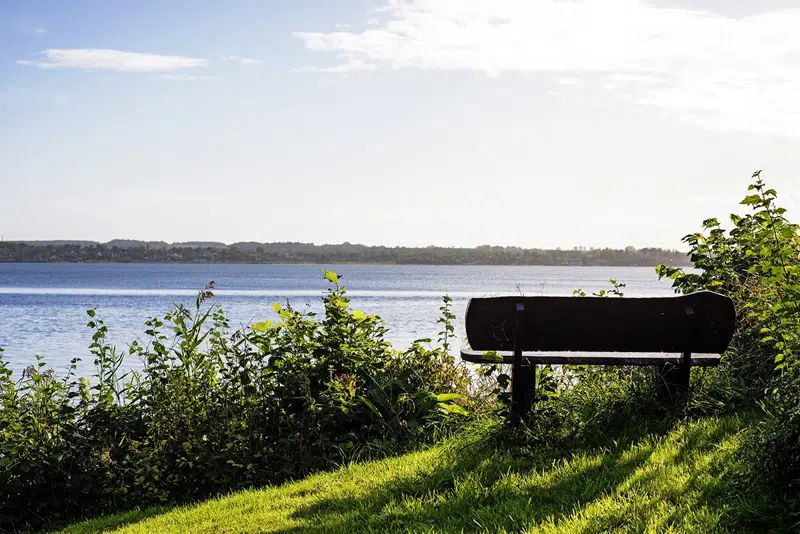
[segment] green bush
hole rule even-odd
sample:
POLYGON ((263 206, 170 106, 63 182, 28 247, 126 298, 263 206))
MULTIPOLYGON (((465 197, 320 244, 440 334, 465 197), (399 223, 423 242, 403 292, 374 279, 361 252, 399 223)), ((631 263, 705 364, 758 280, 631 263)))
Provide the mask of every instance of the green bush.
POLYGON ((468 376, 449 353, 453 331, 449 297, 442 306, 442 332, 435 348, 430 340, 417 340, 405 353, 394 350, 384 337, 387 330, 381 319, 349 308, 349 299, 335 272, 324 272, 333 285, 324 298, 324 317, 276 305, 279 323, 261 322, 233 332, 220 307, 206 302, 213 297, 213 282, 199 293, 194 310, 178 305, 162 318, 148 318, 145 341, 134 341, 124 354, 108 344, 108 327, 90 310, 89 326, 94 332, 91 348, 97 370, 91 381, 75 377, 76 359, 66 377, 56 377, 39 358, 17 381, 0 357, 0 529, 20 530, 126 508, 195 499, 240 488, 282 481, 358 458, 378 457, 431 440, 466 413, 468 376), (123 372, 124 357, 138 356, 144 364, 140 372, 123 372))
POLYGON ((702 388, 705 397, 729 409, 764 408, 766 416, 760 432, 760 439, 752 442, 750 454, 757 465, 752 471, 769 477, 784 494, 796 513, 800 513, 800 384, 800 228, 786 219, 786 210, 776 204, 777 192, 768 188, 757 170, 742 204, 751 208, 751 213, 730 216, 731 228, 726 231, 715 218, 703 221, 703 231, 686 236, 683 241, 690 246, 691 258, 698 272, 688 273, 681 269, 658 266, 658 276, 672 278, 675 291, 684 292, 707 289, 729 295, 734 301, 739 319, 733 345, 722 360, 722 365, 709 375, 702 388))

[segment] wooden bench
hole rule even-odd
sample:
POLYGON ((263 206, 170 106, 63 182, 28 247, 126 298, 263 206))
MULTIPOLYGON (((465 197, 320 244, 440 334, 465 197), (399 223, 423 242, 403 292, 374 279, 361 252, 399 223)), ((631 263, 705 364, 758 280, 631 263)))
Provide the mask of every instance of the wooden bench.
POLYGON ((658 366, 670 394, 688 390, 691 366, 714 366, 719 364, 721 354, 727 349, 734 332, 736 315, 731 299, 713 292, 703 291, 680 296, 643 298, 557 297, 517 297, 471 298, 466 311, 466 331, 471 350, 461 350, 462 360, 477 363, 499 363, 512 364, 512 411, 518 415, 528 413, 534 397, 536 364, 602 365, 607 366, 658 366))

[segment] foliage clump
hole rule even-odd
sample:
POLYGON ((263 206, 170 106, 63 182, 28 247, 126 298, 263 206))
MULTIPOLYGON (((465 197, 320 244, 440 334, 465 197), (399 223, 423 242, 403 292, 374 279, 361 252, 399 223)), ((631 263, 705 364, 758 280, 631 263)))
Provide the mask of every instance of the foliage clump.
POLYGON ((387 329, 380 318, 349 308, 350 301, 335 272, 324 272, 333 286, 324 297, 324 317, 277 304, 278 322, 263 321, 234 331, 220 307, 207 301, 213 297, 214 282, 199 293, 194 310, 178 304, 166 316, 147 319, 145 339, 132 342, 124 353, 108 344, 108 327, 90 309, 88 326, 94 331, 91 347, 97 370, 90 381, 75 376, 76 359, 66 377, 56 377, 39 358, 18 380, 0 357, 0 530, 34 528, 53 521, 71 520, 108 511, 190 500, 241 488, 279 482, 355 459, 383 456, 432 439, 447 429, 448 422, 466 414, 467 374, 449 353, 453 331, 449 297, 443 303, 439 345, 420 339, 404 352, 395 351, 384 336, 387 329), (140 358, 144 367, 138 372, 123 372, 124 356, 140 358))
POLYGON ((660 265, 657 270, 659 276, 672 279, 675 290, 683 293, 704 289, 720 292, 733 298, 739 320, 733 345, 723 359, 720 368, 711 373, 702 388, 705 398, 728 411, 762 407, 766 416, 758 438, 752 442, 749 452, 755 465, 754 472, 767 477, 783 494, 796 513, 800 513, 800 233, 800 226, 787 220, 786 209, 777 204, 777 191, 768 187, 757 170, 741 204, 752 209, 748 214, 730 216, 731 228, 726 231, 716 218, 703 221, 703 230, 686 236, 683 240, 690 248, 690 256, 695 268, 692 272, 660 265))

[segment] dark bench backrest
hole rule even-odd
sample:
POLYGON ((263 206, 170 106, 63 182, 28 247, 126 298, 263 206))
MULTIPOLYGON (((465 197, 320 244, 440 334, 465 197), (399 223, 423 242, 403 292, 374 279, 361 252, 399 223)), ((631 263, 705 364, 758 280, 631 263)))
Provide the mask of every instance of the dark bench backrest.
POLYGON ((466 327, 468 340, 473 350, 513 350, 517 303, 524 303, 524 330, 522 351, 648 352, 684 352, 721 354, 728 346, 733 336, 735 324, 735 310, 730 298, 709 291, 702 291, 682 296, 643 298, 555 297, 514 297, 474 298, 469 301, 466 316, 466 327))

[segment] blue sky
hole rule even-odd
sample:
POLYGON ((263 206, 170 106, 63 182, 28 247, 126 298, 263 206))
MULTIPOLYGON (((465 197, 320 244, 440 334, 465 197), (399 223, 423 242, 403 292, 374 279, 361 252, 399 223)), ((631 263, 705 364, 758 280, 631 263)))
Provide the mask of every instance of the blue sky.
POLYGON ((642 246, 680 247, 680 237, 697 229, 703 218, 729 214, 744 195, 751 172, 760 169, 793 215, 800 207, 800 0, 667 2, 532 0, 291 1, 74 1, 3 0, 0 7, 0 232, 7 239, 108 239, 351 242, 398 245, 642 246))

